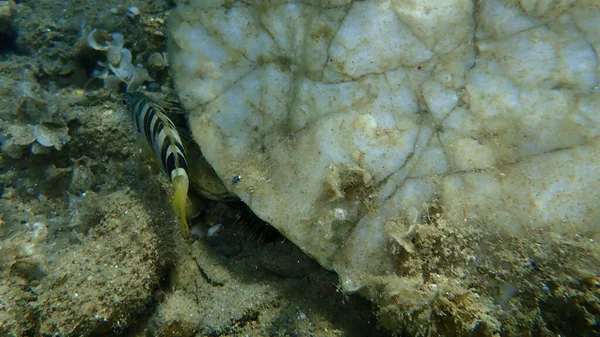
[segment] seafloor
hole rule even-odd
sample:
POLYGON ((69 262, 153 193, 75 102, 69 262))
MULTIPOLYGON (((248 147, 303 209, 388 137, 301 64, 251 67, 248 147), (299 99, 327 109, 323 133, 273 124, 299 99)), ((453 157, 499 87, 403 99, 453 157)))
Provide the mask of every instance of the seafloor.
MULTIPOLYGON (((341 294, 337 289, 336 276, 320 267, 282 237, 265 230, 237 206, 208 204, 195 222, 195 239, 183 240, 169 204, 171 190, 167 179, 142 155, 127 114, 121 104, 122 93, 109 91, 93 74, 105 55, 89 47, 85 39, 94 28, 123 34, 136 63, 146 64, 149 54, 164 51, 164 20, 173 3, 166 1, 82 1, 35 0, 14 2, 0 1, 0 141, 3 149, 0 161, 0 336, 9 336, 349 336, 386 335, 377 327, 372 305, 360 297, 341 294), (129 6, 136 6, 141 12, 132 18, 127 15, 129 6)), ((168 69, 150 69, 156 87, 169 85, 168 69)))
MULTIPOLYGON (((148 85, 161 98, 171 97, 169 68, 149 65, 148 56, 165 50, 165 19, 174 4, 168 0, 119 2, 115 1, 0 0, 0 196, 0 336, 406 336, 401 330, 393 333, 377 327, 377 309, 361 297, 340 293, 336 275, 321 268, 289 242, 252 217, 241 206, 205 202, 199 217, 194 222, 194 239, 183 240, 170 205, 170 184, 141 151, 122 103, 123 85, 118 91, 107 89, 97 72, 106 55, 89 47, 87 37, 93 29, 122 33, 136 63, 146 67, 154 82, 148 85), (140 13, 128 9, 134 5, 140 13)), ((597 275, 590 275, 583 284, 562 275, 563 279, 551 278, 549 295, 540 299, 524 297, 510 301, 516 288, 507 283, 498 288, 498 304, 507 312, 502 319, 508 329, 497 335, 548 336, 557 331, 566 336, 597 336, 600 313, 600 283, 597 275)), ((540 268, 531 261, 519 261, 523 264, 506 266, 520 276, 540 268)), ((575 245, 554 247, 576 256, 575 245)), ((452 312, 454 303, 443 303, 447 312, 452 312)), ((487 336, 479 330, 473 336, 487 336)), ((505 258, 517 260, 518 254, 505 258)))

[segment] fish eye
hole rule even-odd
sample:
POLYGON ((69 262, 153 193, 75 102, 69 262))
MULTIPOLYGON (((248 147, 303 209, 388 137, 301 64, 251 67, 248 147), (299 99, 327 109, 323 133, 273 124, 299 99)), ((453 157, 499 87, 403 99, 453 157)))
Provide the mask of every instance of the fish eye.
POLYGON ((127 99, 124 98, 122 101, 123 106, 124 105, 127 105, 127 99))

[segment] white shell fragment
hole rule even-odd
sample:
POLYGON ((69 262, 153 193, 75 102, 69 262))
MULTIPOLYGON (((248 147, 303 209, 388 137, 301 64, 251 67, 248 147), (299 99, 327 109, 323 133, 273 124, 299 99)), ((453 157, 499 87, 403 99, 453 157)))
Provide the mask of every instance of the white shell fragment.
POLYGON ((167 58, 165 57, 165 53, 160 53, 157 52, 153 53, 148 57, 147 62, 150 66, 154 68, 161 69, 165 68, 168 64, 167 62, 167 58))
POLYGON ((137 66, 133 68, 133 72, 131 77, 129 81, 127 82, 127 86, 126 90, 129 91, 134 90, 140 86, 145 82, 149 82, 153 80, 146 69, 142 67, 137 66))
POLYGON ((105 87, 115 91, 119 89, 119 83, 126 82, 126 91, 135 91, 141 84, 152 80, 148 72, 144 67, 136 66, 132 63, 133 58, 130 50, 123 47, 125 40, 123 34, 119 33, 111 33, 111 41, 105 41, 105 44, 101 45, 94 39, 99 35, 105 37, 109 34, 105 32, 100 33, 95 29, 88 35, 88 43, 93 49, 104 51, 106 55, 107 62, 97 62, 103 69, 93 71, 95 76, 103 79, 105 87), (110 69, 111 74, 107 70, 110 69))
POLYGON ((106 56, 107 60, 110 65, 115 66, 119 65, 120 62, 122 58, 123 53, 123 49, 119 48, 111 48, 106 51, 106 56))
POLYGON ((124 40, 124 35, 120 33, 112 33, 111 36, 112 40, 111 45, 116 48, 120 48, 124 46, 125 38, 124 40))
POLYGON ((68 134, 68 128, 66 125, 58 126, 49 126, 43 123, 35 126, 35 130, 36 140, 40 145, 47 147, 53 147, 59 150, 70 140, 70 136, 68 134))
MULTIPOLYGON (((597 88, 600 75, 600 12, 588 1, 524 1, 492 0, 475 3, 470 0, 418 1, 383 1, 263 2, 255 8, 250 1, 219 1, 182 0, 170 18, 169 63, 182 104, 188 109, 191 130, 205 157, 226 185, 259 215, 325 267, 337 271, 343 290, 361 291, 378 304, 421 312, 440 296, 458 296, 477 283, 465 275, 476 275, 472 258, 461 260, 451 267, 430 272, 410 258, 423 254, 421 238, 434 229, 449 235, 437 239, 440 245, 450 234, 465 237, 483 232, 492 234, 430 254, 434 256, 456 249, 454 256, 491 254, 486 246, 502 247, 492 236, 532 243, 583 233, 597 239, 600 233, 600 94, 597 88), (244 176, 238 184, 231 184, 231 176, 244 176)), ((498 328, 498 321, 479 310, 470 323, 485 321, 498 328)), ((492 303, 480 284, 472 303, 492 303)), ((408 314, 405 323, 428 325, 408 314)), ((428 334, 415 328, 415 334, 428 334)))
POLYGON ((132 63, 132 56, 130 50, 123 48, 118 50, 120 55, 119 60, 116 64, 110 63, 108 65, 112 72, 119 78, 126 82, 130 81, 130 80, 133 75, 134 70, 133 69, 134 67, 132 63))
POLYGON ((206 237, 210 237, 216 235, 221 229, 222 225, 221 224, 217 224, 208 228, 206 237))
POLYGON ((127 16, 133 19, 134 18, 135 18, 141 14, 140 10, 136 7, 134 6, 132 6, 128 8, 127 16))
POLYGON ((109 36, 107 32, 103 30, 93 29, 88 35, 87 40, 87 44, 93 49, 99 51, 107 51, 111 47, 111 43, 108 39, 109 36))

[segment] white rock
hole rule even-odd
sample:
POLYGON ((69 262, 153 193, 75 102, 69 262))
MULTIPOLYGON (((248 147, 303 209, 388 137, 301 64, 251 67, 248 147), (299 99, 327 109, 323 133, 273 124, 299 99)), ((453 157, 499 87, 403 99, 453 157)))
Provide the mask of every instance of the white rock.
POLYGON ((600 70, 597 56, 600 50, 600 13, 584 1, 485 1, 474 7, 472 1, 361 1, 345 5, 278 2, 256 8, 243 1, 221 7, 223 1, 188 0, 171 16, 169 57, 179 95, 190 114, 191 130, 203 153, 231 191, 236 194, 258 214, 325 267, 338 271, 343 289, 354 290, 384 284, 386 291, 399 296, 410 287, 420 290, 424 304, 439 292, 420 285, 420 276, 400 277, 388 244, 396 241, 407 251, 415 251, 392 224, 411 225, 429 217, 432 204, 449 226, 460 229, 473 225, 512 235, 525 235, 531 227, 559 233, 581 231, 598 234, 600 230, 600 178, 600 93, 597 89, 600 70), (237 185, 230 184, 231 176, 245 176, 237 185))

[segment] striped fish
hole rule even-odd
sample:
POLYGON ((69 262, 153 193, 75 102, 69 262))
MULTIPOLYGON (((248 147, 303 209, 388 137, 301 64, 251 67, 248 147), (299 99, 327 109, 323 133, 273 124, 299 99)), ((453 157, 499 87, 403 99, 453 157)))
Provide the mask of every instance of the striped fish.
POLYGON ((172 205, 175 212, 180 221, 182 231, 185 236, 189 235, 189 230, 187 222, 186 211, 187 197, 189 185, 189 181, 187 169, 186 151, 178 131, 171 119, 168 117, 165 111, 159 104, 140 92, 126 93, 123 100, 123 104, 129 109, 131 119, 140 136, 143 137, 152 150, 156 160, 160 163, 163 170, 169 177, 174 187, 174 194, 172 205))

